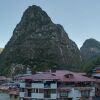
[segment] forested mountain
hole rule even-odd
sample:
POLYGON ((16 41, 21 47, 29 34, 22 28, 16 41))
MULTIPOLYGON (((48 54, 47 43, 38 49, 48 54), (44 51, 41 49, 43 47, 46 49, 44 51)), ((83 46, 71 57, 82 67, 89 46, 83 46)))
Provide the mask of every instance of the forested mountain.
POLYGON ((82 57, 84 62, 90 59, 95 57, 100 56, 100 42, 96 40, 91 38, 92 39, 87 39, 83 44, 83 45, 80 50, 81 52, 82 57))
POLYGON ((44 11, 39 7, 35 5, 34 5, 32 6, 31 6, 27 9, 26 10, 23 15, 20 22, 17 24, 15 29, 14 29, 12 37, 6 45, 4 50, 3 51, 0 56, 0 69, 2 73, 10 72, 10 67, 11 69, 13 64, 14 65, 20 64, 24 66, 32 66, 30 67, 34 70, 42 70, 50 68, 62 66, 63 68, 63 65, 70 66, 80 64, 81 61, 80 56, 80 52, 76 44, 70 39, 62 26, 58 24, 54 24, 51 20, 50 18, 45 11, 44 11))

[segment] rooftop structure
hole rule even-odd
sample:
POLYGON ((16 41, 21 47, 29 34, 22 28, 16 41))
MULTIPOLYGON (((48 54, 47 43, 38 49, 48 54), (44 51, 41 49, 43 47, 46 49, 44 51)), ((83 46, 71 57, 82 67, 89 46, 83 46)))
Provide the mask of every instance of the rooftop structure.
POLYGON ((93 98, 95 95, 95 89, 93 85, 94 81, 94 80, 87 77, 83 76, 79 74, 64 70, 60 71, 52 72, 43 72, 28 76, 23 77, 21 78, 22 82, 20 84, 20 92, 19 94, 20 100, 93 100, 93 98))

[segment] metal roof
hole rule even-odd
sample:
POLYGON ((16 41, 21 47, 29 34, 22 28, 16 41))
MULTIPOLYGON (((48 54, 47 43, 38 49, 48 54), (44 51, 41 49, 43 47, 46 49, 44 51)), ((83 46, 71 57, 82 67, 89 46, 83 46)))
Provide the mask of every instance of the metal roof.
POLYGON ((60 70, 55 72, 54 72, 40 73, 28 76, 23 77, 20 79, 27 80, 28 79, 36 81, 37 80, 57 80, 63 82, 84 82, 89 81, 87 82, 91 81, 95 81, 94 80, 85 76, 83 76, 77 73, 72 72, 64 70, 60 70), (71 77, 66 77, 67 73, 69 75, 71 75, 71 77))

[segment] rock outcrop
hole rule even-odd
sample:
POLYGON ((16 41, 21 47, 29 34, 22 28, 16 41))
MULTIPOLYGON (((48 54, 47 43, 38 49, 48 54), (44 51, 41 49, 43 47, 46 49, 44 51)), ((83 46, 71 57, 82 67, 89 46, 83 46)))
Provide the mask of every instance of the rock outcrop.
POLYGON ((69 38, 67 34, 62 26, 58 24, 54 24, 51 20, 47 13, 43 11, 40 7, 33 5, 34 6, 30 6, 24 13, 22 17, 20 22, 19 22, 13 32, 13 35, 5 47, 5 48, 1 54, 0 57, 0 67, 3 68, 10 66, 12 64, 19 64, 28 65, 32 67, 40 66, 44 66, 48 67, 53 66, 60 66, 65 64, 66 65, 74 65, 79 64, 81 60, 80 57, 80 52, 76 44, 71 40, 69 38))
POLYGON ((3 50, 3 48, 0 48, 0 54, 3 50))
POLYGON ((100 42, 96 40, 91 38, 92 39, 87 39, 84 43, 80 50, 81 52, 82 57, 84 62, 85 62, 90 59, 95 57, 100 56, 100 42))

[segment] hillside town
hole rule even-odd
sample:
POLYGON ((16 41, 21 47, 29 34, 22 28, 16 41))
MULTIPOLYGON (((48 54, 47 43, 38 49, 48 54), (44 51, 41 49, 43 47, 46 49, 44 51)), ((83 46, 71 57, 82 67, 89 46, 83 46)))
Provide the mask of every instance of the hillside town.
POLYGON ((33 74, 31 72, 29 69, 27 70, 26 74, 18 75, 8 78, 4 77, 5 76, 0 76, 0 81, 1 85, 0 86, 0 90, 1 92, 9 94, 10 100, 100 100, 100 67, 93 69, 93 72, 91 77, 87 77, 85 73, 77 73, 66 70, 51 70, 43 72, 37 72, 33 74))
POLYGON ((99 27, 100 25, 100 14, 98 13, 100 8, 100 1, 99 2, 92 0, 84 0, 80 2, 80 0, 72 0, 74 1, 68 0, 9 0, 11 1, 4 0, 0 0, 0 27, 1 25, 0 33, 3 37, 0 36, 0 95, 0 100, 100 100, 100 41, 99 35, 100 31, 99 27))

